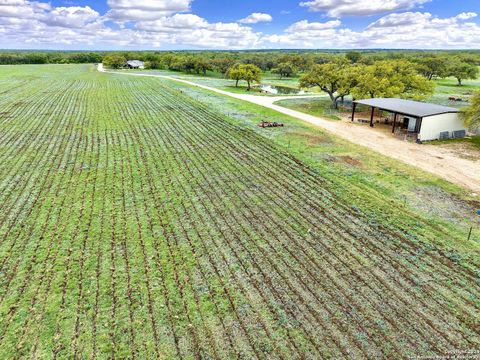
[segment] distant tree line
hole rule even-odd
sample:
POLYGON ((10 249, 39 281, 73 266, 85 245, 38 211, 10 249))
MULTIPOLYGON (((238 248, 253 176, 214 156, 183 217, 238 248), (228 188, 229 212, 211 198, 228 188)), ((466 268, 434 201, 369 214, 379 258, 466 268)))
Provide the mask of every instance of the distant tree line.
POLYGON ((82 63, 97 63, 102 61, 104 54, 97 52, 8 52, 0 51, 0 65, 38 64, 53 64, 82 63))
POLYGON ((127 52, 105 55, 109 57, 116 56, 125 59, 136 59, 145 61, 147 69, 169 70, 201 75, 205 75, 209 72, 220 75, 225 77, 227 73, 232 67, 240 65, 254 65, 263 72, 272 72, 281 78, 307 74, 319 65, 346 63, 357 66, 372 66, 381 61, 384 65, 389 61, 411 65, 420 75, 429 80, 448 77, 455 77, 461 86, 464 80, 477 78, 480 64, 480 52, 476 51, 434 52, 396 51, 367 51, 329 52, 307 51, 232 51, 218 52, 201 51, 197 52, 127 52))
POLYGON ((127 60, 135 59, 145 61, 148 68, 169 70, 200 74, 206 74, 210 71, 220 74, 224 76, 230 68, 236 64, 249 64, 257 66, 263 72, 272 72, 277 74, 281 77, 289 77, 310 71, 314 65, 319 65, 338 62, 340 58, 352 64, 371 65, 378 61, 393 60, 405 60, 413 62, 421 74, 430 80, 440 77, 455 76, 460 84, 464 80, 472 78, 478 75, 475 70, 480 64, 480 51, 422 51, 400 50, 391 51, 383 50, 346 51, 284 50, 274 50, 270 51, 179 51, 101 52, 59 52, 55 51, 47 52, 25 51, 0 51, 0 64, 46 64, 69 63, 96 63, 113 56, 127 60))
POLYGON ((480 58, 480 51, 415 51, 407 50, 389 51, 385 50, 355 51, 273 50, 271 51, 187 51, 103 52, 0 52, 0 64, 51 64, 74 63, 94 63, 103 62, 106 67, 115 68, 124 67, 127 60, 144 60, 146 69, 156 69, 182 72, 191 74, 217 76, 235 80, 236 86, 242 81, 246 82, 249 90, 253 82, 260 82, 263 74, 269 72, 276 74, 281 78, 300 76, 300 85, 304 88, 317 87, 329 95, 334 107, 348 95, 358 98, 363 97, 386 97, 399 96, 407 98, 420 99, 428 97, 433 91, 433 79, 455 77, 460 87, 465 80, 477 78, 479 74, 480 58))
MULTIPOLYGON (((205 74, 209 71, 215 72, 224 76, 230 68, 237 64, 250 65, 254 65, 263 72, 273 71, 283 77, 288 76, 293 76, 298 71, 303 72, 307 71, 316 63, 323 63, 331 61, 336 57, 332 54, 325 54, 307 53, 303 54, 287 53, 279 51, 271 52, 232 52, 196 52, 192 53, 182 52, 170 52, 138 54, 137 58, 146 62, 147 68, 187 72, 188 73, 205 74)), ((132 53, 125 57, 131 57, 132 53)))
POLYGON ((372 64, 374 62, 382 60, 417 60, 427 67, 426 72, 431 67, 436 68, 444 66, 444 61, 453 58, 458 58, 464 63, 480 66, 480 51, 431 51, 393 50, 333 51, 303 50, 239 51, 151 51, 96 52, 80 51, 76 52, 62 51, 0 51, 1 64, 63 63, 98 62, 105 56, 115 54, 120 55, 128 59, 136 59, 151 63, 152 67, 168 68, 172 66, 176 68, 188 69, 191 61, 196 58, 204 61, 217 70, 224 69, 223 73, 234 63, 254 64, 265 72, 277 68, 286 63, 293 66, 300 72, 307 71, 315 64, 322 64, 331 62, 339 58, 345 58, 352 63, 372 64))

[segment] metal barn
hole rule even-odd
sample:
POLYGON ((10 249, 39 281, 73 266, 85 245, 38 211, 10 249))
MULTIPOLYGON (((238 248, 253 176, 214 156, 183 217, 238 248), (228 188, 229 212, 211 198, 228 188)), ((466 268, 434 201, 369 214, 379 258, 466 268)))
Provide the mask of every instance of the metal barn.
POLYGON ((371 107, 370 127, 374 127, 374 114, 376 109, 392 113, 394 116, 392 127, 392 133, 395 133, 396 128, 400 126, 405 126, 409 133, 416 134, 418 141, 425 141, 450 138, 465 137, 467 130, 460 116, 460 110, 455 108, 434 104, 395 98, 372 98, 374 99, 355 100, 353 104, 352 121, 354 121, 357 105, 365 105, 371 107))

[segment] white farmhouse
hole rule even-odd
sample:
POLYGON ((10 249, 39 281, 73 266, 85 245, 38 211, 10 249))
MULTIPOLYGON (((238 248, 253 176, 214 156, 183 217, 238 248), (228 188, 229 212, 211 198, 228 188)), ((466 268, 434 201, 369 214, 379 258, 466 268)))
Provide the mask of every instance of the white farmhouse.
POLYGON ((352 121, 354 121, 356 106, 359 104, 371 107, 370 127, 374 127, 374 115, 375 109, 389 112, 395 115, 392 126, 392 131, 394 134, 397 127, 404 127, 409 133, 416 134, 419 142, 441 139, 456 138, 465 137, 467 130, 460 116, 460 109, 434 104, 395 98, 375 98, 355 101, 353 103, 352 121))
POLYGON ((127 61, 127 67, 131 69, 145 69, 145 64, 143 61, 135 60, 131 60, 127 61))

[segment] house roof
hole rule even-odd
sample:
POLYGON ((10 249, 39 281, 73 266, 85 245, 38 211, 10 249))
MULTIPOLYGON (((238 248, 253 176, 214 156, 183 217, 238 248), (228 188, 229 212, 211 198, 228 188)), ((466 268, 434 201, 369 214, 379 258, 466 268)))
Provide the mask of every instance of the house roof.
POLYGON ((392 112, 394 112, 415 117, 425 117, 448 113, 457 113, 461 111, 456 108, 434 104, 415 101, 395 98, 375 98, 371 99, 359 100, 353 102, 355 103, 369 106, 392 112))
POLYGON ((144 66, 144 62, 143 61, 135 60, 130 60, 126 62, 128 63, 127 64, 131 66, 144 66))

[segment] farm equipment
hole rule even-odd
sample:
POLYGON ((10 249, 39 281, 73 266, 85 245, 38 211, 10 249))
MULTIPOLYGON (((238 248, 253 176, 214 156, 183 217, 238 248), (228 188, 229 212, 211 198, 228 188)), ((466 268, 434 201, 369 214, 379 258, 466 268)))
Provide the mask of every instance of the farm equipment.
POLYGON ((274 122, 262 121, 258 126, 263 128, 278 127, 282 127, 285 125, 282 123, 274 122))
POLYGON ((463 100, 463 99, 455 97, 449 97, 448 99, 449 101, 462 102, 463 100))

